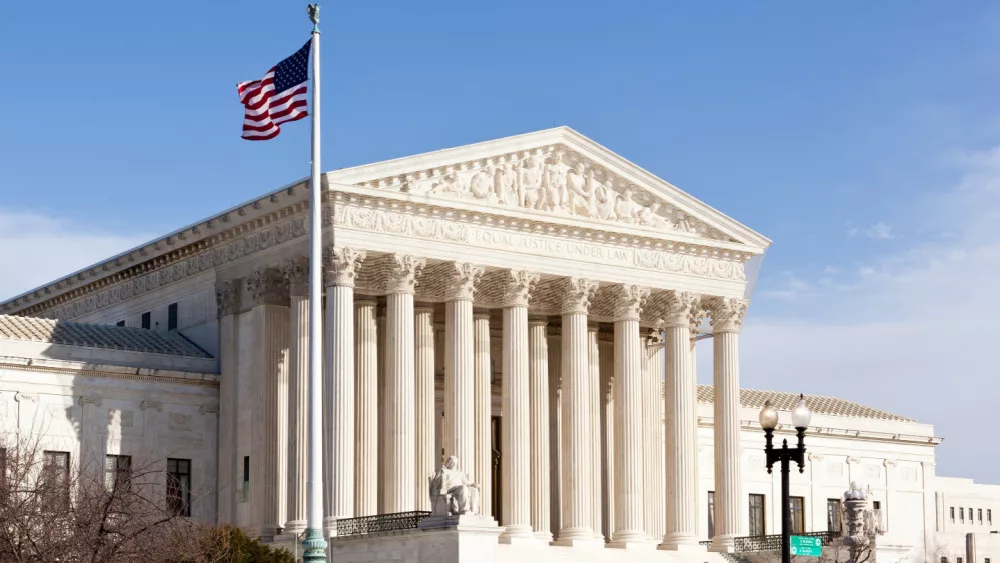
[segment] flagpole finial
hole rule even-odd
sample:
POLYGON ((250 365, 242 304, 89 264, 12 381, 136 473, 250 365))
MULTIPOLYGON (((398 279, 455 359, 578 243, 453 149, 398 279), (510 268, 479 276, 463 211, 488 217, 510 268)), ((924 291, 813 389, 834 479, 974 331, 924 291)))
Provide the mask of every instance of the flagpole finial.
POLYGON ((317 2, 317 4, 308 4, 307 8, 307 12, 311 22, 314 24, 313 33, 319 33, 318 25, 319 21, 320 6, 317 2))

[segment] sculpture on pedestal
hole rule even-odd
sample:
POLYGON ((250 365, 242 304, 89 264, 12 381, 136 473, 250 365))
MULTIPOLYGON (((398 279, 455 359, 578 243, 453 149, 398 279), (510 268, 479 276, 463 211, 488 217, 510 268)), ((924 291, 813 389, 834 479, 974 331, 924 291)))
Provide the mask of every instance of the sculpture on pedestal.
POLYGON ((456 516, 479 513, 479 485, 471 481, 465 473, 458 469, 458 458, 453 455, 447 458, 444 464, 429 479, 429 489, 432 512, 431 516, 456 516))
POLYGON ((875 514, 869 505, 870 488, 868 491, 862 489, 857 482, 852 482, 849 489, 844 495, 844 518, 845 522, 844 535, 844 544, 850 549, 850 561, 854 563, 874 563, 876 537, 881 531, 875 514))

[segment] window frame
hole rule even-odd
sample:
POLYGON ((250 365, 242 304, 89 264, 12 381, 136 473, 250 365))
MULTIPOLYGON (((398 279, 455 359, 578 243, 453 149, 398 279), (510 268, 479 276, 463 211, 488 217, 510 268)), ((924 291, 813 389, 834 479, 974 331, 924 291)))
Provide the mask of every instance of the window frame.
POLYGON ((58 512, 68 509, 70 498, 70 466, 71 456, 70 452, 54 450, 43 450, 42 469, 41 477, 43 488, 47 486, 46 480, 56 476, 60 482, 55 485, 60 488, 57 490, 48 491, 43 498, 43 511, 48 512, 58 512))
POLYGON ((950 510, 950 518, 952 524, 956 523, 956 518, 955 507, 951 505, 950 510))
POLYGON ((842 532, 842 506, 841 499, 837 498, 829 498, 827 501, 827 527, 829 532, 842 532), (833 521, 830 520, 832 516, 833 521))
POLYGON ((707 496, 708 507, 707 512, 708 536, 710 538, 714 537, 715 533, 715 495, 714 491, 708 491, 707 496))
POLYGON ((754 537, 759 536, 765 536, 767 532, 766 509, 766 495, 751 493, 749 497, 749 535, 754 537), (759 530, 754 531, 755 523, 755 507, 759 512, 759 530), (757 503, 753 502, 757 499, 757 503))
POLYGON ((108 492, 113 493, 117 491, 119 487, 123 487, 127 491, 131 489, 132 467, 132 456, 123 454, 107 454, 105 462, 105 487, 108 492), (108 466, 113 463, 113 467, 108 466))
POLYGON ((806 525, 805 516, 805 497, 799 496, 789 496, 789 504, 791 531, 792 534, 804 534, 806 525))
POLYGON ((169 512, 176 516, 191 517, 191 487, 192 473, 191 469, 192 463, 190 459, 174 458, 168 458, 166 476, 166 505, 169 512))
POLYGON ((167 327, 168 331, 177 330, 178 326, 178 304, 179 303, 175 302, 168 305, 168 314, 167 327))
POLYGON ((151 317, 151 313, 152 312, 148 311, 141 314, 140 325, 142 329, 151 329, 152 323, 151 317))

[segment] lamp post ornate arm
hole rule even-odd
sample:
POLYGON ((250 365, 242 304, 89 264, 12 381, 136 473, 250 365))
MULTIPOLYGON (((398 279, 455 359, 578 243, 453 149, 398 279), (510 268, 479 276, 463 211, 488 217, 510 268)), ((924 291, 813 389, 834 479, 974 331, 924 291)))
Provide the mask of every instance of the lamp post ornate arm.
POLYGON ((797 432, 797 445, 790 449, 787 438, 783 440, 781 448, 775 448, 773 444, 773 434, 778 422, 778 414, 768 399, 760 413, 759 419, 765 434, 766 471, 771 474, 774 463, 780 463, 782 491, 781 507, 782 521, 782 563, 790 563, 790 543, 791 523, 789 489, 789 479, 790 465, 793 461, 798 465, 800 473, 804 472, 806 448, 804 442, 805 433, 811 418, 811 413, 805 403, 804 396, 800 395, 800 399, 792 413, 792 419, 797 432))

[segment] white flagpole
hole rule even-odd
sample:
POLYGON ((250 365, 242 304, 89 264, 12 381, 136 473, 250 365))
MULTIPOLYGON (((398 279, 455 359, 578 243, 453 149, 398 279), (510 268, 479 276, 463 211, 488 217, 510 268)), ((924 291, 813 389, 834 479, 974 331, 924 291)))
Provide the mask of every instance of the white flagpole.
POLYGON ((312 63, 311 119, 312 125, 310 199, 309 306, 309 375, 307 525, 303 557, 304 562, 325 562, 327 544, 323 537, 322 470, 322 326, 321 296, 322 224, 321 194, 320 59, 319 4, 310 4, 308 8, 309 16, 314 25, 311 41, 312 63))

